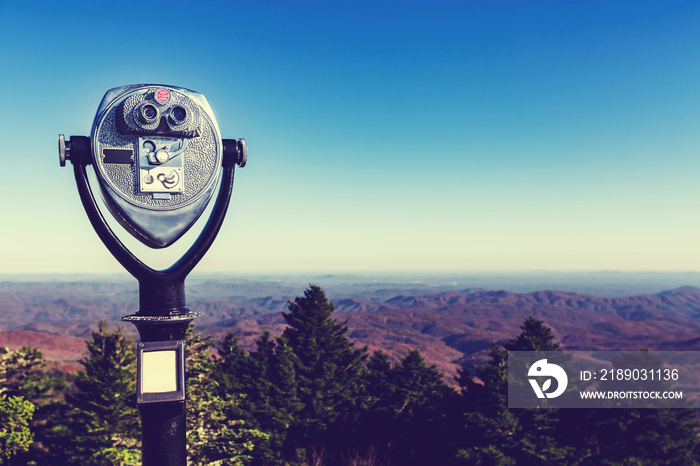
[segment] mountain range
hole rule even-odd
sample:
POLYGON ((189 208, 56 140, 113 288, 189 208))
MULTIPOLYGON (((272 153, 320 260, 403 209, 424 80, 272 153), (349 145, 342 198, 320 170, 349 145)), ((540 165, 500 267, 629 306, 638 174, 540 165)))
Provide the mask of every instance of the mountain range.
MULTIPOLYGON (((543 320, 551 328, 557 340, 568 350, 634 350, 645 346, 656 350, 700 350, 700 288, 683 287, 654 294, 623 297, 604 297, 560 291, 541 291, 518 293, 500 290, 437 291, 404 287, 377 287, 354 295, 328 292, 336 310, 334 317, 348 323, 350 338, 371 351, 380 349, 397 359, 412 349, 419 349, 428 362, 434 364, 450 378, 458 368, 483 361, 492 343, 502 343, 516 336, 524 320, 530 316, 543 320)), ((85 342, 99 320, 104 319, 117 324, 121 317, 136 312, 138 299, 136 287, 128 282, 63 282, 33 283, 1 282, 0 287, 0 346, 16 348, 26 345, 42 349, 47 360, 67 370, 78 369, 77 361, 85 352, 85 342)), ((286 311, 288 301, 304 291, 280 285, 266 285, 253 291, 246 284, 212 281, 188 287, 188 307, 205 315, 196 321, 196 331, 219 338, 231 331, 236 333, 244 347, 252 350, 255 341, 265 329, 280 335, 285 325, 282 312, 286 311)), ((126 333, 137 339, 136 331, 130 324, 122 324, 126 333)))

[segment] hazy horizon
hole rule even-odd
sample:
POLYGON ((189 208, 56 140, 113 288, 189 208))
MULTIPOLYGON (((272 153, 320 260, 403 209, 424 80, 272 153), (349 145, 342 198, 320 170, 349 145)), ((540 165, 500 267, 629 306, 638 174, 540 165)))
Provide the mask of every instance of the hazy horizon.
MULTIPOLYGON (((247 272, 240 271, 212 273, 195 271, 187 279, 188 287, 200 285, 207 282, 223 282, 244 284, 253 289, 262 285, 279 285, 298 294, 310 283, 321 286, 332 295, 351 295, 373 289, 392 288, 418 294, 447 291, 500 290, 515 292, 530 292, 544 290, 571 292, 607 297, 617 297, 657 293, 688 286, 700 288, 700 272, 623 272, 619 271, 579 272, 533 271, 524 272, 426 271, 368 271, 363 273, 355 271, 299 271, 295 273, 289 271, 247 272)), ((0 283, 124 283, 137 289, 137 280, 124 272, 116 274, 84 274, 76 273, 54 274, 0 274, 0 283)), ((267 294, 261 291, 260 296, 267 294)))

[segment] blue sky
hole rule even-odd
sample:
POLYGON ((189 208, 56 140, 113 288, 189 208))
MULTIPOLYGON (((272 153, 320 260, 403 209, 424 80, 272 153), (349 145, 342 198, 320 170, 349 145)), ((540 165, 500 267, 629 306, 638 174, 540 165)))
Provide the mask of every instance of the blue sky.
MULTIPOLYGON (((0 2, 1 118, 3 181, 0 185, 0 214, 5 221, 0 246, 0 273, 86 272, 113 273, 121 270, 95 235, 80 205, 71 169, 58 167, 57 134, 87 135, 103 92, 115 86, 138 83, 170 84, 196 90, 209 98, 224 138, 247 138, 249 166, 237 171, 233 201, 223 230, 197 271, 296 270, 696 270, 700 269, 700 7, 696 2, 513 1, 433 2, 210 2, 194 2, 90 2, 0 2)), ((186 245, 159 255, 129 242, 156 267, 166 266, 186 245)))

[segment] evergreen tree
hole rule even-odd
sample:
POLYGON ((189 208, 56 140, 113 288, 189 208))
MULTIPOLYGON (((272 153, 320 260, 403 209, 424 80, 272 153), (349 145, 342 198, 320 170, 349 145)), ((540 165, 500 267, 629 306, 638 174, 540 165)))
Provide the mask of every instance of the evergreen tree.
POLYGON ((459 450, 458 457, 462 463, 505 466, 522 464, 535 465, 566 464, 578 455, 574 448, 558 441, 559 432, 558 413, 556 409, 525 409, 509 410, 507 406, 508 383, 507 374, 507 351, 561 351, 559 344, 554 341, 552 332, 542 321, 529 317, 521 327, 522 332, 501 348, 494 344, 490 353, 490 360, 487 364, 474 367, 474 375, 463 369, 460 373, 458 381, 462 389, 465 415, 465 437, 470 443, 459 450))
POLYGON ((311 452, 312 447, 322 445, 331 458, 348 447, 349 427, 355 425, 363 403, 361 374, 363 370, 363 362, 366 357, 366 348, 356 349, 346 335, 348 328, 345 322, 339 322, 331 316, 335 308, 327 299, 322 289, 311 284, 302 297, 295 298, 294 302, 289 302, 289 313, 282 314, 289 325, 282 335, 294 355, 293 365, 296 376, 297 394, 302 407, 296 412, 294 423, 290 426, 285 449, 288 455, 293 455, 298 448, 311 452))
POLYGON ((43 356, 40 350, 27 347, 25 347, 18 351, 14 351, 6 348, 0 348, 0 395, 19 396, 27 396, 29 387, 28 384, 38 372, 35 370, 44 365, 43 356))
POLYGON ((15 351, 5 348, 0 348, 0 464, 9 464, 12 458, 17 459, 17 455, 26 452, 30 448, 35 434, 29 426, 35 411, 35 405, 28 399, 32 392, 26 388, 28 379, 34 375, 34 370, 43 364, 43 357, 39 350, 26 347, 21 350, 15 351))
POLYGON ((508 454, 512 446, 510 440, 514 438, 517 427, 517 419, 507 408, 507 374, 506 370, 507 352, 494 344, 490 350, 488 363, 473 367, 474 375, 465 370, 460 370, 458 381, 462 391, 465 415, 464 438, 469 444, 458 451, 458 456, 464 463, 476 465, 505 466, 516 465, 515 459, 508 454))
MULTIPOLYGON (((624 464, 628 465, 691 466, 700 464, 700 440, 697 435, 697 431, 700 426, 696 418, 696 410, 687 408, 662 408, 663 400, 656 400, 641 408, 566 410, 562 423, 568 427, 561 432, 566 436, 563 440, 579 446, 585 452, 580 463, 583 466, 624 464)), ((665 365, 663 359, 657 355, 651 355, 644 350, 640 352, 624 352, 612 359, 614 369, 632 368, 663 369, 665 365)), ((606 390, 638 390, 663 391, 672 390, 670 383, 662 380, 652 382, 646 381, 643 386, 636 386, 634 381, 618 382, 614 381, 606 385, 606 390)), ((636 405, 643 404, 643 401, 636 401, 636 405)))
POLYGON ((26 400, 21 396, 14 396, 0 395, 0 464, 6 464, 9 459, 17 454, 28 450, 33 440, 33 433, 30 431, 29 424, 35 409, 34 404, 26 400))
POLYGON ((229 331, 217 347, 220 358, 217 363, 216 372, 212 375, 216 380, 220 396, 226 393, 243 393, 245 387, 249 384, 251 377, 251 367, 252 362, 249 354, 241 348, 235 333, 229 331))
MULTIPOLYGON (((299 390, 295 368, 296 357, 286 340, 282 336, 274 339, 274 347, 269 347, 268 351, 266 376, 270 384, 269 400, 274 414, 271 423, 277 432, 288 428, 294 421, 295 414, 302 408, 298 395, 299 390)), ((266 331, 261 345, 258 346, 258 350, 254 353, 254 357, 261 363, 264 359, 258 356, 263 348, 268 348, 265 337, 269 335, 266 331)))
POLYGON ((215 464, 221 466, 236 466, 249 464, 255 444, 266 439, 267 435, 254 429, 250 429, 243 420, 230 416, 231 408, 238 405, 237 395, 231 392, 220 395, 217 389, 217 381, 212 375, 217 363, 211 356, 210 349, 213 343, 211 338, 203 338, 200 334, 190 335, 186 349, 186 380, 188 415, 187 430, 188 464, 192 466, 202 466, 215 464))
POLYGON ((241 406, 254 420, 254 425, 269 434, 269 439, 259 444, 255 456, 258 464, 282 464, 283 454, 288 432, 301 408, 301 404, 297 395, 298 391, 294 362, 295 356, 283 337, 273 338, 267 330, 256 342, 256 350, 250 355, 246 385, 246 397, 241 406))
MULTIPOLYGON (((700 465, 698 452, 700 443, 697 436, 698 425, 694 409, 507 409, 507 351, 560 351, 559 344, 553 341, 552 332, 540 321, 530 318, 523 325, 521 334, 501 347, 493 345, 488 364, 474 367, 474 375, 462 370, 459 381, 462 391, 465 415, 465 438, 468 442, 458 453, 461 464, 498 465, 565 465, 588 466, 609 465, 664 466, 700 465)), ((631 352, 613 360, 614 367, 638 367, 643 366, 631 352)), ((644 358, 644 366, 648 368, 649 358, 644 358)), ((664 366, 659 358, 657 368, 664 366)), ((566 355, 562 355, 561 362, 567 359, 566 355)))
MULTIPOLYGON (((21 466, 35 465, 46 455, 41 442, 48 428, 56 423, 51 420, 62 419, 53 415, 58 401, 62 396, 66 386, 66 374, 57 369, 46 370, 41 351, 29 348, 24 348, 19 351, 2 351, 0 366, 0 372, 1 386, 6 394, 10 393, 19 395, 23 400, 30 401, 33 405, 33 415, 28 427, 32 434, 34 441, 28 445, 28 451, 18 451, 9 459, 5 459, 2 464, 21 466)), ((7 424, 6 419, 0 425, 7 424)))
POLYGON ((219 392, 232 391, 243 394, 240 402, 227 408, 227 416, 246 420, 249 426, 269 434, 269 439, 258 442, 253 453, 255 464, 284 464, 285 459, 306 462, 315 454, 323 450, 327 456, 337 459, 340 452, 347 448, 351 429, 355 428, 363 398, 361 376, 366 349, 355 349, 346 336, 348 326, 332 318, 333 306, 319 287, 311 285, 304 295, 289 303, 290 312, 283 314, 289 325, 281 337, 274 337, 267 331, 256 341, 256 350, 249 354, 241 349, 234 334, 228 334, 221 343, 219 351, 221 356, 215 375, 219 392))
POLYGON ((528 316, 521 327, 521 333, 515 338, 507 342, 503 347, 508 351, 561 351, 560 344, 554 341, 554 337, 550 328, 545 325, 543 321, 528 316))
POLYGON ((445 464, 449 462, 454 429, 452 424, 451 413, 456 401, 456 391, 444 383, 442 374, 435 367, 426 365, 419 351, 413 349, 397 364, 392 365, 384 352, 375 352, 368 361, 365 379, 368 398, 368 406, 364 413, 360 430, 364 435, 364 449, 394 464, 406 465, 445 464))
POLYGON ((251 355, 253 361, 254 373, 258 376, 252 386, 255 392, 248 395, 253 407, 252 411, 262 428, 272 434, 265 457, 268 461, 279 461, 287 439, 288 430, 293 424, 301 406, 298 396, 298 387, 294 365, 295 357, 284 338, 272 338, 267 330, 256 343, 257 348, 251 355))
POLYGON ((289 303, 290 312, 283 314, 289 325, 281 337, 274 337, 266 331, 256 343, 256 350, 248 355, 240 347, 235 336, 230 334, 222 341, 216 378, 221 390, 237 390, 244 395, 238 405, 229 409, 229 415, 245 419, 253 427, 270 434, 269 440, 258 443, 254 455, 257 464, 283 464, 285 458, 307 457, 315 445, 335 451, 347 442, 342 434, 349 419, 356 415, 354 409, 360 395, 360 378, 365 351, 355 349, 346 337, 347 325, 331 318, 333 308, 320 288, 312 285, 301 298, 289 303))
POLYGON ((87 341, 88 356, 79 361, 85 368, 77 373, 74 388, 65 394, 65 403, 55 406, 52 422, 42 441, 48 450, 50 457, 41 460, 50 465, 110 466, 141 465, 140 430, 138 415, 135 405, 136 379, 136 370, 134 344, 132 340, 125 337, 120 326, 111 331, 104 320, 98 324, 97 331, 92 333, 92 340, 87 341))

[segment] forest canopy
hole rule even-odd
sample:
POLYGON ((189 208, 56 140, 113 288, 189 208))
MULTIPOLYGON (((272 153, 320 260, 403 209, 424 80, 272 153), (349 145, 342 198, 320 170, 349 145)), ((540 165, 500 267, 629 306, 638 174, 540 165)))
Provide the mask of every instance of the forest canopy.
MULTIPOLYGON (((263 332, 250 352, 243 349, 232 331, 219 340, 189 333, 186 355, 188 465, 500 465, 700 465, 700 446, 695 409, 613 409, 607 410, 507 409, 507 351, 563 351, 544 321, 527 318, 516 336, 501 345, 494 343, 484 364, 463 368, 455 381, 448 380, 415 349, 394 361, 385 352, 359 347, 348 337, 348 324, 333 318, 334 308, 322 289, 313 285, 288 304, 288 312, 283 314, 288 327, 279 335, 263 332)), ((0 350, 0 465, 141 465, 140 424, 135 401, 135 345, 119 326, 111 328, 103 320, 86 343, 88 353, 80 362, 83 368, 74 375, 46 369, 40 350, 25 348, 18 351, 0 350)))

